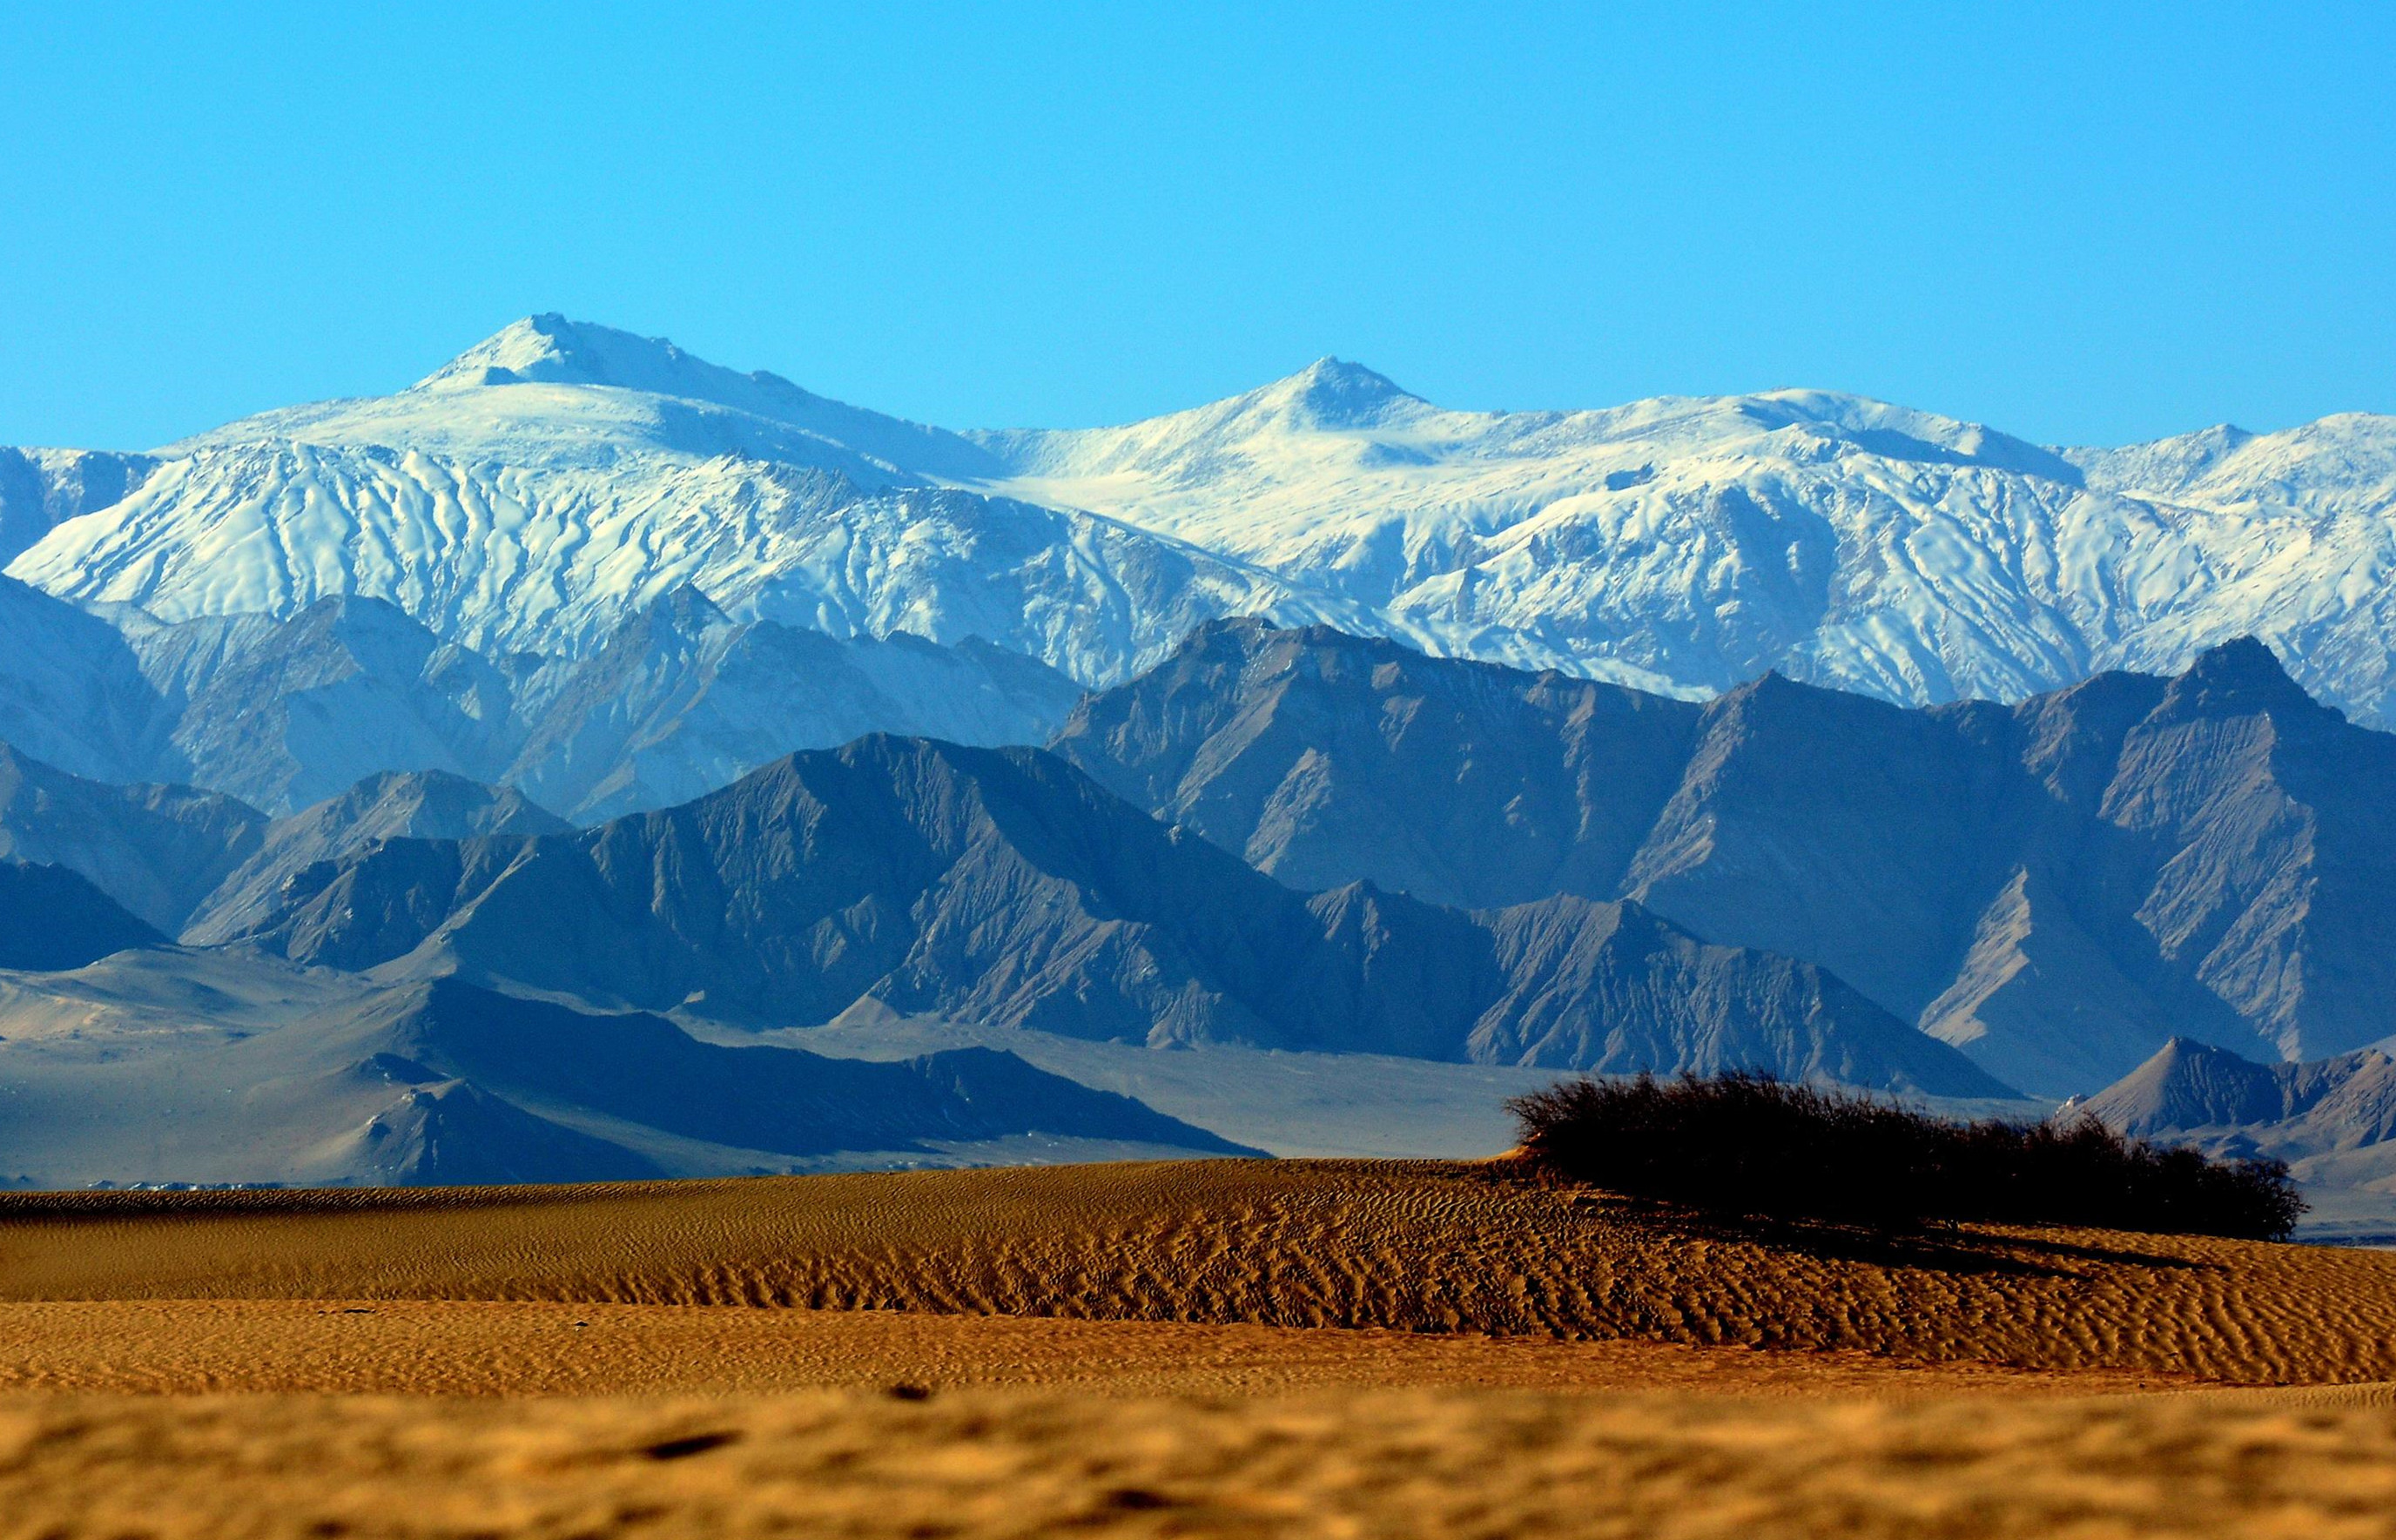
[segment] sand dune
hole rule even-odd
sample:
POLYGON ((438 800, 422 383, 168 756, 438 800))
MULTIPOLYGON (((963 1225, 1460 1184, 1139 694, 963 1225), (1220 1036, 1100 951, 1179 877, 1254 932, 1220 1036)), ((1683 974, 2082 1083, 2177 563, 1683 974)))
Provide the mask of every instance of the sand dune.
POLYGON ((1592 1195, 1494 1180, 1485 1167, 1422 1162, 1209 1162, 515 1190, 29 1196, 0 1200, 0 1299, 207 1298, 528 1300, 636 1304, 782 1306, 1498 1334, 1846 1349, 1931 1361, 1976 1361, 2057 1371, 2111 1369, 2258 1385, 2396 1379, 2396 1255, 2093 1231, 1971 1229, 1894 1246, 1837 1235, 1771 1238, 1657 1216, 1592 1195))
POLYGON ((706 1394, 767 1395, 833 1387, 1037 1387, 1109 1395, 1257 1396, 1326 1389, 1431 1387, 1594 1393, 1645 1391, 1774 1398, 1844 1395, 1898 1400, 1944 1395, 2081 1395, 2185 1387, 2184 1377, 2117 1370, 2057 1374, 1976 1362, 1920 1363, 1851 1351, 1780 1352, 1709 1349, 1676 1344, 1033 1318, 586 1304, 380 1300, 376 1302, 204 1300, 0 1304, 0 1394, 18 1389, 153 1393, 349 1393, 497 1397, 706 1394))
POLYGON ((29 1195, 0 1198, 0 1540, 652 1535, 2385 1535, 2396 1530, 2396 1255, 2092 1231, 1973 1228, 1890 1242, 1832 1232, 1760 1234, 1445 1163, 1215 1162, 539 1189, 29 1195))

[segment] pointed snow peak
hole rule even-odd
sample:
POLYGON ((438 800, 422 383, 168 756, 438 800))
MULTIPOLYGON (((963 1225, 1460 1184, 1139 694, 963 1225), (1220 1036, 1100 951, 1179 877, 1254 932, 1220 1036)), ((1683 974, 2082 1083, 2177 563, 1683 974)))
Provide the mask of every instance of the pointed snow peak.
POLYGON ((434 390, 530 382, 624 388, 670 394, 709 396, 711 387, 733 379, 759 380, 766 377, 744 377, 697 358, 666 339, 641 336, 550 312, 521 319, 470 349, 417 384, 417 390, 434 390))
POLYGON ((2309 712, 2326 710, 2288 675, 2275 653, 2259 639, 2245 635, 2207 649, 2198 656, 2187 671, 2173 682, 2158 711, 2176 715, 2237 715, 2292 710, 2309 712))
POLYGON ((700 400, 787 419, 795 412, 830 405, 781 377, 763 370, 745 374, 699 358, 665 338, 645 338, 626 331, 549 312, 519 320, 462 353, 412 387, 419 392, 526 383, 610 387, 700 400))
MULTIPOLYGON (((412 408, 446 407, 447 394, 528 384, 611 389, 709 405, 801 429, 815 445, 802 457, 872 486, 924 474, 972 479, 1003 473, 1004 466, 989 452, 956 435, 819 396, 769 371, 743 373, 700 359, 670 341, 546 313, 519 320, 459 355, 405 392, 412 408)), ((749 443, 748 429, 705 431, 676 442, 712 454, 749 443)), ((768 439, 769 458, 790 454, 789 440, 768 439)), ((473 421, 479 413, 446 414, 473 421)), ((570 408, 560 420, 579 420, 570 408)))
POLYGON ((1386 419, 1393 408, 1425 404, 1387 378, 1364 366, 1326 355, 1302 370, 1258 392, 1260 405, 1279 409, 1302 425, 1330 429, 1373 426, 1386 419))

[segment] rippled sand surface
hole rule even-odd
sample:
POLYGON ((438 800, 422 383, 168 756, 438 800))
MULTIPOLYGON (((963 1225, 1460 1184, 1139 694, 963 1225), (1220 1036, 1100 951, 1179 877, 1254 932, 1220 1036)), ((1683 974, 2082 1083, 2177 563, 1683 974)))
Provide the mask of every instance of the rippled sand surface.
POLYGON ((428 1299, 784 1307, 1320 1327, 1853 1349, 1915 1360, 1999 1362, 2052 1370, 2118 1369, 2259 1384, 2396 1379, 2396 1254, 2088 1231, 1973 1229, 1891 1243, 1837 1232, 1775 1234, 1693 1225, 1586 1194, 1498 1180, 1484 1167, 1422 1162, 1193 1162, 519 1190, 75 1195, 0 1199, 0 1299, 428 1299))
POLYGON ((1485 1166, 1373 1162, 1199 1162, 488 1192, 23 1196, 0 1200, 0 1539, 201 1535, 1247 1534, 2396 1534, 2396 1255, 2100 1232, 1972 1229, 1904 1241, 1702 1224, 1577 1191, 1498 1181, 1485 1166))

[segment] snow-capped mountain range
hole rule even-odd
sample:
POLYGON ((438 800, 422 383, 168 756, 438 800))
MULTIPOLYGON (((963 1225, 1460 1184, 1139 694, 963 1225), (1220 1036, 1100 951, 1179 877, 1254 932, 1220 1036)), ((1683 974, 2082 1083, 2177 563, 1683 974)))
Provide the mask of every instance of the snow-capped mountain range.
POLYGON ((268 813, 292 813, 385 772, 434 772, 514 787, 551 811, 586 820, 686 801, 796 749, 835 746, 869 732, 905 731, 969 744, 1043 742, 1082 693, 1071 679, 1029 657, 975 639, 947 647, 908 633, 845 638, 767 621, 735 622, 688 586, 666 594, 579 657, 486 656, 436 635, 386 601, 345 595, 322 599, 286 619, 260 614, 163 621, 132 605, 100 605, 89 611, 0 577, 0 743, 73 774, 105 782, 188 784, 235 796, 268 813))
POLYGON ((2351 414, 2259 437, 2224 427, 2124 449, 2043 448, 1977 425, 1825 392, 1655 400, 1602 411, 1483 413, 1440 409, 1368 370, 1332 359, 1235 399, 1116 429, 946 432, 820 398, 774 376, 722 370, 662 342, 549 315, 520 321, 397 395, 270 412, 138 458, 20 454, 0 476, 0 530, 23 546, 7 573, 75 604, 135 605, 164 622, 255 611, 286 617, 335 595, 387 599, 441 638, 486 654, 592 655, 667 596, 694 588, 727 616, 853 636, 909 631, 945 644, 978 636, 1100 685, 1157 661, 1196 622, 1243 612, 1393 636, 1418 647, 1704 696, 1768 670, 1918 704, 1973 695, 2012 699, 2112 667, 2176 672, 2204 646, 2248 633, 2267 640, 2307 688, 2365 722, 2389 725, 2396 554, 2396 418, 2351 414))

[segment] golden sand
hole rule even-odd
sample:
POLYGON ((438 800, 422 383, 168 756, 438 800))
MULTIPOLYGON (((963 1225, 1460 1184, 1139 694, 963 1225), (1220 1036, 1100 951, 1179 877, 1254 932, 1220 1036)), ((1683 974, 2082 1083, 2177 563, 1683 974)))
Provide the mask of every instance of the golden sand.
POLYGON ((284 1536, 1285 1534, 2396 1535, 2396 1255, 2089 1231, 1975 1228, 1894 1242, 1842 1232, 1757 1233, 1431 1162, 1196 1162, 477 1192, 71 1195, 0 1199, 0 1540, 284 1536))
POLYGON ((406 1301, 168 1301, 0 1304, 0 1394, 20 1389, 183 1394, 208 1392, 424 1394, 479 1397, 782 1393, 832 1387, 1038 1387, 1108 1395, 1277 1396, 1320 1389, 1428 1387, 1582 1392, 1633 1390, 1763 1397, 1846 1394, 1895 1400, 1959 1393, 2050 1395, 2187 1387, 2184 1378, 2099 1370, 2063 1375, 1977 1362, 1913 1363, 1854 1352, 1765 1352, 1629 1341, 1564 1342, 1543 1338, 863 1311, 766 1310, 696 1307, 406 1301))
POLYGON ((2396 1419, 2384 1410, 2227 1407, 2175 1395, 2075 1401, 1950 1400, 1903 1403, 1413 1389, 1280 1398, 1115 1399, 989 1388, 910 1401, 858 1390, 701 1401, 0 1397, 0 1537, 185 1537, 750 1536, 1297 1535, 1301 1536, 1969 1536, 2264 1535, 2315 1540, 2396 1533, 2396 1419))
POLYGON ((1974 1228, 1893 1244, 1833 1231, 1772 1236, 1697 1226, 1575 1191, 1495 1180, 1484 1167, 1421 1162, 1214 1162, 897 1174, 554 1189, 124 1195, 0 1199, 0 1299, 424 1299, 765 1306, 1316 1327, 1844 1349, 1927 1361, 1967 1361, 2062 1371, 2113 1369, 2256 1385, 2396 1379, 2396 1254, 2094 1231, 1974 1228))

